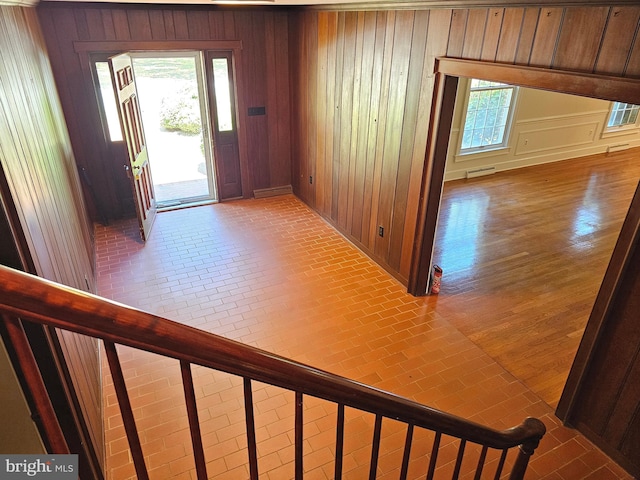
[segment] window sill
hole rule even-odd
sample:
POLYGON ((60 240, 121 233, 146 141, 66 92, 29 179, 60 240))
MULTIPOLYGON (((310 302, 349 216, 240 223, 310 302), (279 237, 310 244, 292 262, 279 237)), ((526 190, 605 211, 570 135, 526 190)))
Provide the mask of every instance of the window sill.
POLYGON ((493 148, 486 148, 481 150, 477 150, 470 152, 460 152, 454 156, 454 163, 462 162, 487 158, 499 156, 508 156, 511 152, 511 147, 500 146, 493 148))
POLYGON ((609 129, 605 129, 601 135, 601 139, 613 138, 617 137, 634 135, 638 135, 640 132, 640 127, 635 125, 630 127, 613 127, 609 129))

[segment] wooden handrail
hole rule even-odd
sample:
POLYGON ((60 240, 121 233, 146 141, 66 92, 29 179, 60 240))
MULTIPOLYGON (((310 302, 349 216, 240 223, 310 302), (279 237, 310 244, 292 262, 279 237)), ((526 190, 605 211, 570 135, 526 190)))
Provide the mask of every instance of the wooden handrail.
POLYGON ((502 451, 519 445, 528 458, 546 431, 544 424, 537 419, 529 418, 516 427, 499 431, 423 405, 410 400, 253 347, 144 312, 112 301, 5 267, 0 266, 0 311, 40 323, 163 355, 287 389, 404 422, 412 426, 425 428, 502 451))

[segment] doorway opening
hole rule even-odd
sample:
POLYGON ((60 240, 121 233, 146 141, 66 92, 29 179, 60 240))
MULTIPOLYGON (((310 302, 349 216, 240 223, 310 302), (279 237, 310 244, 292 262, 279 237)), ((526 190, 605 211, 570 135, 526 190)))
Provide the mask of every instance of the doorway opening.
MULTIPOLYGON (((567 198, 553 197, 547 172, 537 181, 551 189, 547 192, 534 191, 529 197, 546 216, 527 236, 517 223, 525 221, 521 202, 507 192, 503 195, 501 208, 510 208, 506 223, 499 225, 482 220, 492 208, 491 197, 476 187, 464 211, 458 203, 440 203, 449 146, 458 144, 451 135, 461 135, 463 118, 454 118, 456 92, 460 78, 477 78, 560 93, 575 94, 592 99, 640 103, 636 90, 629 88, 626 79, 609 79, 605 82, 602 77, 530 68, 525 74, 517 67, 442 59, 439 63, 435 89, 436 114, 430 130, 431 140, 427 160, 432 173, 430 178, 425 177, 425 197, 421 218, 423 229, 419 232, 423 248, 418 259, 428 266, 422 274, 421 284, 415 283, 416 275, 411 285, 418 294, 428 283, 429 261, 435 260, 440 264, 443 255, 435 241, 438 215, 442 213, 442 220, 452 217, 462 221, 443 236, 449 234, 461 247, 449 257, 459 261, 461 248, 466 248, 470 253, 449 272, 467 275, 462 281, 469 290, 482 283, 483 292, 456 292, 461 303, 466 295, 466 305, 474 304, 473 314, 461 319, 470 336, 478 343, 486 342, 502 354, 526 337, 540 348, 512 349, 510 361, 522 361, 525 366, 513 375, 522 380, 522 373, 539 372, 545 368, 557 370, 564 385, 572 357, 561 367, 544 323, 553 324, 554 320, 548 307, 555 292, 548 278, 557 277, 569 290, 561 317, 563 321, 578 308, 590 310, 592 315, 602 307, 591 303, 596 296, 598 285, 591 285, 591 295, 580 297, 572 292, 584 293, 576 283, 580 275, 587 277, 594 274, 594 264, 584 260, 584 252, 595 240, 595 228, 599 222, 605 225, 606 241, 615 241, 620 231, 620 217, 613 222, 607 208, 603 208, 598 196, 605 197, 624 213, 628 208, 638 177, 633 151, 629 150, 629 159, 620 158, 627 152, 616 152, 602 159, 603 168, 585 171, 583 191, 573 199, 575 207, 567 219, 568 231, 550 233, 551 223, 561 220, 562 212, 557 206, 568 202, 567 198), (561 263, 554 269, 551 262, 557 260, 551 251, 555 244, 548 248, 551 261, 546 266, 549 274, 530 289, 519 288, 508 275, 515 270, 502 267, 510 257, 515 262, 522 260, 519 273, 523 276, 537 274, 541 269, 540 262, 527 262, 535 248, 540 250, 545 241, 558 238, 562 234, 569 237, 567 252, 580 259, 578 264, 561 263), (482 332, 478 326, 483 314, 477 307, 478 299, 490 302, 490 309, 506 319, 506 323, 490 325, 482 332), (485 252, 474 252, 474 237, 490 230, 495 235, 485 252), (525 299, 530 294, 539 304, 534 321, 521 323, 522 329, 515 331, 527 308, 535 305, 525 299), (631 177, 626 180, 627 193, 613 192, 613 186, 605 183, 626 172, 631 177), (521 234, 520 244, 525 246, 522 253, 504 250, 504 240, 521 234), (477 259, 491 265, 503 278, 490 278, 482 268, 472 268, 480 263, 477 259), (512 329, 515 333, 508 338, 509 345, 497 338, 512 329), (497 284, 501 281, 510 283, 511 293, 497 284), (541 206, 546 199, 555 200, 556 204, 541 206), (548 366, 541 367, 543 354, 549 361, 548 366), (511 299, 522 300, 519 305, 507 304, 511 299), (607 85, 606 91, 599 87, 607 85)), ((575 112, 565 115, 580 124, 573 128, 544 127, 543 122, 558 121, 558 115, 550 115, 536 115, 536 122, 521 122, 526 129, 514 142, 522 152, 531 149, 537 154, 554 151, 545 142, 551 142, 550 134, 560 134, 570 141, 574 131, 581 141, 572 141, 577 149, 587 136, 597 132, 591 121, 575 120, 575 112)), ((548 170, 564 168, 559 174, 563 179, 576 180, 577 172, 570 162, 549 163, 548 170)), ((565 333, 563 340, 578 342, 583 325, 565 333)), ((592 107, 585 109, 591 115, 607 115, 608 107, 592 107)), ((448 307, 445 296, 437 301, 443 310, 448 307)), ((489 178, 472 180, 477 185, 492 182, 489 178)), ((602 280, 603 265, 599 264, 597 283, 602 280)), ((555 193, 566 194, 566 189, 555 187, 555 193)), ((540 102, 532 102, 534 107, 542 108, 540 102)), ((552 405, 559 400, 555 392, 552 405)), ((470 168, 477 170, 482 168, 475 164, 470 168)))
POLYGON ((213 162, 205 92, 202 70, 202 60, 199 52, 137 52, 131 54, 149 155, 156 201, 159 209, 217 200, 214 177, 213 162))
MULTIPOLYGON (((135 80, 144 140, 149 156, 151 187, 150 193, 159 210, 204 204, 242 196, 236 115, 236 104, 231 51, 221 50, 194 51, 140 51, 130 52, 132 76, 135 80)), ((119 117, 114 85, 109 66, 109 60, 116 52, 91 53, 91 67, 107 149, 114 158, 122 157, 125 143, 119 117)), ((129 166, 123 157, 124 168, 129 172, 129 166)))

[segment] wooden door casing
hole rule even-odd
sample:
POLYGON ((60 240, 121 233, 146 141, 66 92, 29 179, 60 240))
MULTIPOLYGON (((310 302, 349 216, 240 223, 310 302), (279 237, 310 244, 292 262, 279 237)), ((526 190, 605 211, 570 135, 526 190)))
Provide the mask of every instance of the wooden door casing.
POLYGON ((139 221, 141 237, 144 242, 148 239, 157 211, 157 206, 153 186, 146 142, 141 117, 139 102, 135 84, 131 57, 127 54, 120 54, 109 59, 109 63, 115 92, 119 107, 119 115, 124 139, 127 145, 130 164, 126 167, 132 184, 137 216, 139 221))
POLYGON ((223 200, 243 196, 242 181, 238 143, 238 131, 232 58, 232 52, 221 52, 207 51, 206 56, 206 71, 210 109, 213 122, 214 152, 214 161, 218 191, 218 199, 223 200), (232 130, 221 131, 217 114, 217 103, 212 63, 214 59, 227 59, 229 83, 230 89, 232 130))

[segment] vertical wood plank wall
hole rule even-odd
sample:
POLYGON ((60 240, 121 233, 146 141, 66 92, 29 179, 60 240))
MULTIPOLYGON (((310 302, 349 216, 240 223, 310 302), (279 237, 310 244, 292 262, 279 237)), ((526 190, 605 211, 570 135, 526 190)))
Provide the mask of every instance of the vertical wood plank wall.
POLYGON ((573 410, 568 419, 569 423, 584 433, 637 478, 640 476, 640 460, 638 453, 640 442, 640 360, 640 328, 638 324, 638 313, 640 309, 640 277, 637 266, 640 265, 640 247, 636 239, 634 248, 630 256, 629 267, 624 270, 612 308, 605 316, 601 337, 596 343, 582 383, 576 394, 573 410))
MULTIPOLYGON (((10 204, 15 206, 15 212, 9 212, 17 217, 29 252, 25 252, 39 276, 88 291, 94 291, 93 246, 90 224, 81 194, 76 166, 37 17, 34 8, 0 6, 0 139, 0 162, 2 179, 12 198, 10 204)), ((67 363, 66 367, 87 422, 89 432, 101 459, 103 442, 101 409, 100 370, 97 341, 69 332, 58 332, 58 340, 67 363)))
POLYGON ((181 48, 188 48, 189 41, 238 40, 242 42, 242 65, 237 69, 243 73, 243 78, 237 79, 238 102, 247 108, 266 106, 266 116, 248 116, 246 110, 240 111, 238 118, 246 133, 246 142, 238 147, 246 152, 247 165, 242 165, 243 185, 249 185, 243 196, 250 197, 255 189, 287 186, 291 184, 289 97, 288 14, 286 10, 234 10, 197 6, 184 7, 148 5, 72 4, 52 2, 42 3, 37 7, 66 118, 73 147, 79 166, 86 168, 93 185, 97 201, 108 217, 117 218, 131 214, 123 202, 123 192, 130 194, 130 187, 123 168, 123 160, 109 153, 100 124, 95 93, 87 69, 74 49, 74 41, 88 42, 127 41, 135 49, 135 42, 151 42, 154 50, 172 49, 171 41, 183 41, 181 48))
MULTIPOLYGON (((422 175, 425 168, 425 155, 434 84, 434 57, 443 56, 635 78, 640 78, 640 6, 598 7, 553 8, 491 8, 361 12, 309 11, 296 13, 291 32, 293 155, 293 184, 295 193, 401 281, 407 283, 413 249, 422 175), (384 237, 377 235, 382 225, 384 237)), ((580 406, 572 419, 579 429, 633 473, 637 474, 638 416, 638 339, 637 316, 640 287, 637 268, 628 269, 624 289, 614 306, 615 322, 611 322, 595 349, 595 357, 575 404, 580 406)), ((638 251, 630 264, 638 266, 638 251)))
POLYGON ((391 273, 406 284, 409 276, 434 83, 434 57, 443 56, 632 77, 640 76, 640 44, 637 40, 640 6, 617 7, 513 8, 489 8, 383 11, 309 11, 292 13, 290 43, 292 72, 293 178, 294 192, 391 273))

